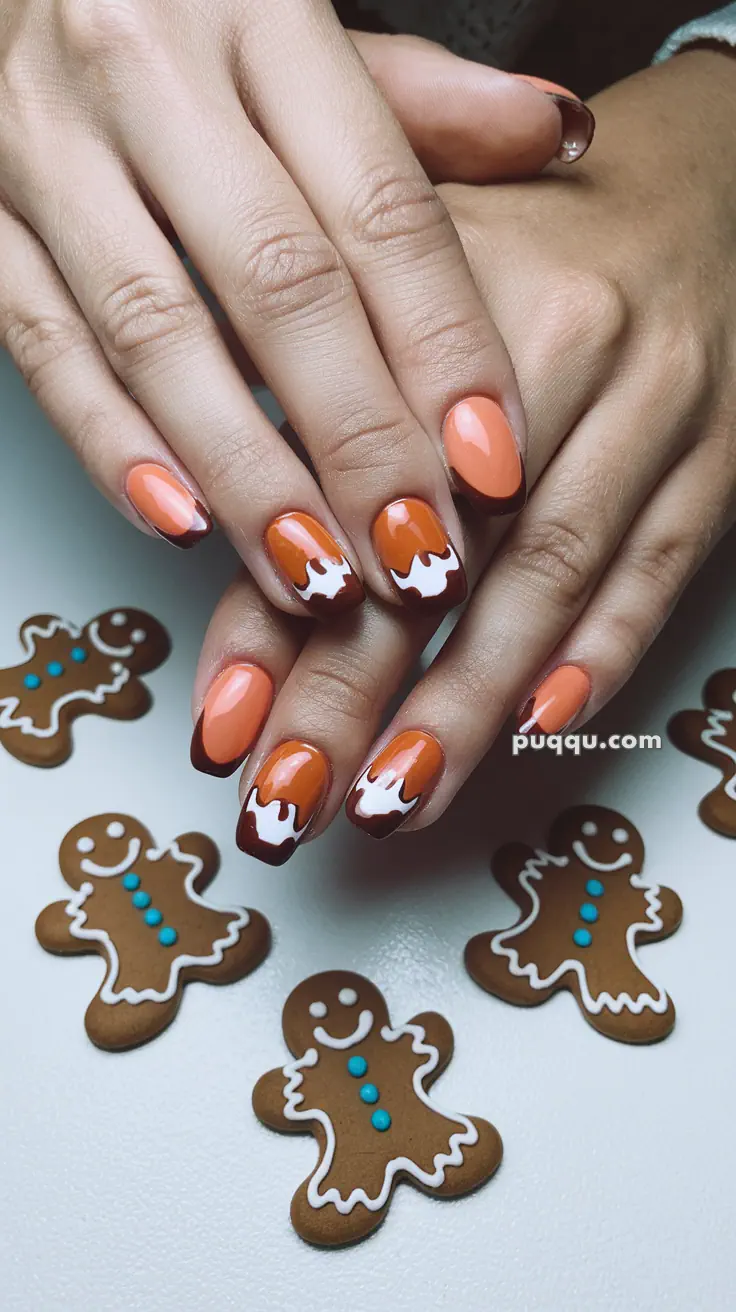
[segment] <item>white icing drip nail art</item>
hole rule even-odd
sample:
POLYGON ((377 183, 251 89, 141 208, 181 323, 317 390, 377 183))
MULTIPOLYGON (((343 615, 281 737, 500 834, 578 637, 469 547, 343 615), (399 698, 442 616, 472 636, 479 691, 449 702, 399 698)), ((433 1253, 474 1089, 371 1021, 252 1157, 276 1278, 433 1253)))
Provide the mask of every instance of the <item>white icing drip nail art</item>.
POLYGON ((414 557, 408 574, 403 576, 392 569, 390 573, 397 587, 404 591, 412 587, 424 598, 440 596, 446 589, 449 575, 460 568, 459 560, 451 544, 442 556, 427 552, 429 558, 426 564, 421 560, 419 553, 414 557))
POLYGON ((419 795, 408 802, 403 801, 400 795, 406 781, 402 778, 394 778, 392 783, 383 782, 393 776, 393 770, 383 771, 375 781, 369 778, 370 766, 363 774, 356 785, 356 792, 360 792, 360 798, 355 804, 356 813, 368 818, 395 813, 405 814, 412 810, 420 800, 419 795))
POLYGON ((297 841, 305 831, 307 824, 300 829, 296 827, 297 815, 297 806, 293 803, 275 799, 264 805, 259 802, 255 786, 248 799, 246 811, 253 814, 258 838, 273 847, 278 847, 290 839, 297 841), (288 813, 281 819, 281 808, 285 803, 288 813))
POLYGON ((314 568, 312 560, 306 563, 307 583, 304 587, 294 584, 295 590, 303 601, 308 602, 312 597, 316 596, 331 600, 335 598, 343 589, 346 580, 352 573, 351 566, 345 558, 341 557, 340 561, 320 558, 319 563, 325 573, 321 573, 314 568))

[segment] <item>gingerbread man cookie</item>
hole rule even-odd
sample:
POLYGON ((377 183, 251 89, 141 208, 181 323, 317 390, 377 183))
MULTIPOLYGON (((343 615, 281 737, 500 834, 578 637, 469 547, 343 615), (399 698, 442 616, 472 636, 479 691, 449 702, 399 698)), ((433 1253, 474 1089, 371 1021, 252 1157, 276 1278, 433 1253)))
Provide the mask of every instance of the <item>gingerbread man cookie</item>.
POLYGON ((170 640, 164 628, 153 617, 138 609, 118 609, 98 615, 82 629, 56 616, 40 615, 30 618, 21 626, 20 637, 26 656, 21 664, 0 671, 0 741, 13 756, 31 766, 56 766, 67 760, 72 750, 71 723, 77 717, 88 712, 119 720, 138 719, 150 708, 151 696, 138 677, 157 668, 170 653, 170 640))
POLYGON ((189 833, 158 850, 149 833, 137 820, 122 814, 103 814, 80 822, 62 840, 59 857, 62 874, 74 893, 70 899, 47 906, 36 921, 36 935, 44 949, 61 955, 95 953, 107 959, 105 978, 86 1012, 85 1026, 90 1039, 99 1047, 117 1051, 136 1046, 158 1035, 171 1023, 180 1005, 184 984, 192 980, 227 984, 243 978, 263 960, 271 942, 268 922, 257 912, 242 908, 216 908, 200 896, 218 871, 219 851, 204 834, 189 833))
POLYGON ((673 717, 668 726, 669 738, 681 751, 720 770, 722 774, 722 781, 702 799, 698 811, 699 816, 709 828, 727 837, 736 837, 736 669, 724 669, 713 674, 706 684, 703 693, 704 711, 686 710, 673 717))
POLYGON ((495 879, 520 908, 521 916, 511 928, 477 935, 466 946, 465 961, 469 973, 482 988, 509 1002, 528 1006, 539 1005, 561 988, 572 991, 586 1020, 600 1033, 628 1043, 650 1043, 667 1037, 675 1022, 675 1007, 665 991, 656 988, 641 970, 635 950, 640 940, 654 943, 677 930, 683 914, 680 899, 671 889, 651 884, 642 876, 645 846, 636 828, 619 813, 599 806, 580 806, 563 812, 552 827, 548 853, 515 843, 501 848, 491 863, 495 879))
POLYGON ((285 1003, 282 1020, 285 1041, 296 1060, 261 1077, 253 1093, 254 1111, 267 1126, 285 1132, 312 1132, 320 1148, 320 1161, 292 1198, 291 1221, 302 1238, 317 1245, 336 1246, 358 1241, 373 1231, 385 1218, 396 1183, 403 1179, 432 1194, 445 1198, 467 1193, 488 1180, 500 1164, 503 1150, 499 1133, 489 1122, 442 1110, 427 1091, 450 1061, 453 1048, 453 1032, 444 1017, 430 1011, 392 1029, 384 997, 370 981, 351 972, 331 971, 311 977, 296 987, 285 1003))

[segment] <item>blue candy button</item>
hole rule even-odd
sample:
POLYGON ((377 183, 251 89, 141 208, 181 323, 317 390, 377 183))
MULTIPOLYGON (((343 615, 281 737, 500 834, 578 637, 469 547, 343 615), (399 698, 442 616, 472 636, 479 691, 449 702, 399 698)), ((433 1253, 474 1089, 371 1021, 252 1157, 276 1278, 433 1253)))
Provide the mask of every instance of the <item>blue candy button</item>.
POLYGON ((163 918, 162 914, 158 909, 151 907, 145 912, 144 919, 147 925, 154 927, 158 926, 161 922, 163 918))
POLYGON ((370 1083, 366 1083, 360 1088, 359 1095, 363 1102, 369 1104, 375 1104, 379 1099, 379 1092, 376 1086, 370 1083))
POLYGON ((41 684, 41 680, 39 676, 30 672, 24 677, 23 682, 26 689, 33 690, 37 689, 41 684))
POLYGON ((132 892, 139 888, 140 882, 140 877, 132 871, 123 877, 122 884, 125 889, 132 892))
POLYGON ((175 944, 178 936, 176 930, 170 927, 166 926, 159 931, 158 939, 162 946, 169 947, 175 944))
POLYGON ((63 665, 57 661, 52 661, 47 666, 47 673, 52 677, 60 677, 64 671, 63 665))
POLYGON ((77 663, 84 663, 87 659, 87 651, 81 647, 74 647, 71 651, 70 655, 72 660, 77 663))
POLYGON ((382 1132, 388 1130, 391 1124, 391 1118, 389 1113, 383 1109, 378 1109, 371 1115, 371 1123, 374 1129, 382 1132))
POLYGON ((590 903, 585 903, 580 906, 579 913, 581 919, 587 923, 594 923, 597 921, 599 914, 597 907, 590 903))
POLYGON ((359 1055, 355 1055, 350 1057, 347 1064, 347 1068, 350 1075, 356 1078, 361 1078, 366 1074, 368 1067, 367 1059, 359 1055))
POLYGON ((591 879, 586 882, 585 890, 588 895, 594 897, 599 897, 603 895, 604 891, 604 885, 599 879, 591 879))
POLYGON ((577 929, 573 935, 573 940, 578 947, 584 948, 589 947, 592 942, 592 935, 587 929, 577 929))
POLYGON ((134 893, 132 899, 133 906, 142 910, 148 907, 151 902, 151 895, 141 889, 140 889, 134 893))

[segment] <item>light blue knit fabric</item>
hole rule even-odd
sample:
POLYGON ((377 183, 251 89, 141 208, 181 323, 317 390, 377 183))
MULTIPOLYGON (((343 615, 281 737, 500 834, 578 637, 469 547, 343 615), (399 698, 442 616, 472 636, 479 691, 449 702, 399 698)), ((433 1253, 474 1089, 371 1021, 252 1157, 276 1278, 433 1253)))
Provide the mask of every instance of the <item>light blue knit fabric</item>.
POLYGON ((695 42, 713 40, 736 46, 736 3, 731 3, 707 16, 694 20, 675 31, 665 42, 654 57, 653 63, 661 62, 671 57, 684 47, 695 42))

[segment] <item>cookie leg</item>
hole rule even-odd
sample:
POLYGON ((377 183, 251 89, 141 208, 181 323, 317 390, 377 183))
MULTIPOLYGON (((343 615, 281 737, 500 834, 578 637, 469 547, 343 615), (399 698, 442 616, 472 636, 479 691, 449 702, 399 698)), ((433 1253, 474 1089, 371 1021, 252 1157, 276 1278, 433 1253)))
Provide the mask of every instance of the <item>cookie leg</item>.
POLYGON ((350 1212, 344 1215, 331 1203, 318 1208, 312 1207, 308 1199, 308 1182, 304 1182, 293 1197, 290 1211, 292 1223, 296 1231, 305 1242, 324 1247, 337 1247, 357 1243, 373 1232, 384 1220, 389 1204, 374 1211, 359 1203, 354 1206, 350 1212))
POLYGON ((658 1042, 666 1038, 671 1032, 675 1024, 676 1014, 674 1005, 669 997, 667 1010, 661 1014, 645 1008, 638 1016, 625 1009, 618 1015, 604 1009, 601 1013, 594 1015, 581 1008, 585 1019, 601 1034, 614 1040, 630 1044, 649 1044, 658 1042))
POLYGON ((114 1004, 104 1003, 97 994, 90 1004, 85 1015, 85 1028, 90 1039, 96 1046, 109 1051, 123 1051, 143 1044, 156 1037, 170 1024, 177 1012, 181 998, 179 993, 166 1003, 144 1002, 136 1005, 123 1001, 114 1004))
POLYGON ((736 802, 725 793, 723 785, 719 785, 701 801, 698 814, 705 825, 716 832, 730 838, 736 837, 736 802))
POLYGON ((121 721, 138 719, 148 712, 152 704, 152 698, 148 688, 134 676, 130 678, 117 693, 108 696, 102 706, 94 708, 96 713, 103 717, 116 719, 121 721))
POLYGON ((67 723, 62 720, 57 734, 50 738, 39 738, 12 728, 0 731, 0 742, 13 757, 25 764, 43 768, 51 768, 65 763, 71 754, 72 746, 70 730, 67 723))
POLYGON ((473 1145, 463 1147, 463 1162, 459 1166, 446 1168, 444 1184, 434 1190, 428 1191, 444 1198, 455 1197, 471 1192, 491 1178, 501 1163, 503 1152, 501 1136, 492 1124, 481 1118, 471 1118, 479 1136, 477 1142, 473 1145))
POLYGON ((249 909, 250 921, 241 932, 237 942, 224 952, 223 960, 217 965, 187 972, 187 979, 195 979, 214 984, 225 984, 234 982, 243 978, 257 967, 265 958, 270 948, 271 938, 269 922, 258 912, 249 909))
POLYGON ((538 1006, 549 998, 554 990, 533 988, 526 976, 514 976, 509 969, 508 958, 493 952, 490 945, 495 934, 483 933, 470 940, 465 948, 465 964, 468 972, 478 985, 488 992, 510 1003, 523 1006, 538 1006))

